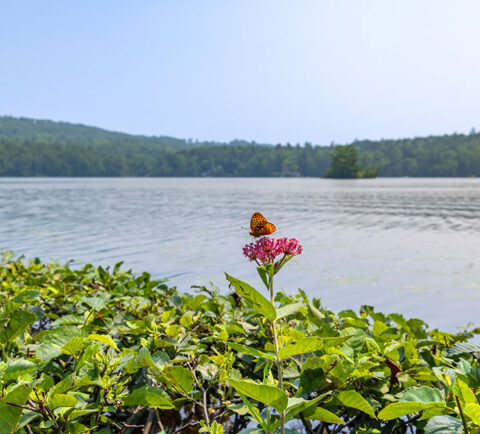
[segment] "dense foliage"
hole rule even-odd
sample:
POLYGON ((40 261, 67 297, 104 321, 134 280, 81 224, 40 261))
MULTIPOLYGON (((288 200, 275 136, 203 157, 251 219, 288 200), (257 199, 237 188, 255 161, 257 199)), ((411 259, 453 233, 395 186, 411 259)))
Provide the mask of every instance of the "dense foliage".
POLYGON ((329 178, 344 179, 369 178, 373 178, 377 177, 380 171, 380 167, 371 166, 367 167, 362 167, 358 160, 358 149, 351 145, 341 145, 333 147, 330 155, 331 163, 325 177, 329 178))
MULTIPOLYGON (((203 142, 173 138, 168 136, 154 136, 134 135, 106 130, 101 128, 63 122, 56 122, 48 120, 40 120, 25 118, 16 118, 8 116, 0 116, 0 138, 9 139, 18 144, 27 141, 36 143, 51 144, 81 145, 91 147, 98 147, 111 145, 125 150, 131 147, 138 147, 142 152, 155 150, 174 151, 199 147, 207 147, 222 144, 217 142, 203 141, 203 142)), ((241 141, 232 141, 232 145, 244 145, 249 143, 241 141)))
MULTIPOLYGON (((0 117, 0 176, 248 176, 266 177, 275 176, 301 176, 320 177, 325 175, 330 165, 330 154, 334 146, 314 146, 310 144, 278 146, 259 145, 253 142, 233 141, 227 145, 213 142, 194 142, 166 137, 147 137, 111 132, 96 128, 57 122, 0 117)), ((399 140, 357 141, 352 144, 359 151, 359 160, 362 167, 381 168, 380 176, 480 176, 480 134, 472 132, 468 135, 459 134, 399 140)), ((367 172, 367 177, 375 174, 367 172)))
POLYGON ((466 342, 473 336, 467 331, 454 335, 428 329, 424 322, 396 314, 384 315, 365 305, 358 313, 348 310, 336 314, 323 307, 318 299, 310 300, 301 292, 293 296, 276 293, 275 306, 249 285, 227 275, 236 293, 222 296, 218 289, 198 288, 194 294, 180 293, 146 274, 136 275, 117 266, 111 270, 87 265, 77 271, 56 263, 45 264, 5 258, 0 267, 0 432, 57 433, 207 432, 212 433, 265 432, 280 427, 279 414, 283 414, 287 424, 286 432, 329 433, 353 432, 374 433, 403 433, 410 429, 426 433, 461 433, 464 425, 469 431, 480 425, 480 408, 476 396, 480 391, 480 346, 466 342), (279 352, 273 347, 272 320, 277 325, 279 352), (283 373, 282 391, 279 387, 276 353, 283 373))

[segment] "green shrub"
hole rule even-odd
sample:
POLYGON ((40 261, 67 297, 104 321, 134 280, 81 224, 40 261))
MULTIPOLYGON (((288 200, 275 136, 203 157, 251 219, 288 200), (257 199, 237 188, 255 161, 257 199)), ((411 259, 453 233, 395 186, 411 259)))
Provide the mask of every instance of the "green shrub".
POLYGON ((377 313, 371 306, 363 306, 359 313, 349 310, 335 314, 300 292, 293 296, 277 293, 273 304, 248 285, 229 276, 230 283, 239 292, 223 296, 218 288, 198 287, 193 294, 181 293, 145 273, 138 275, 122 270, 120 264, 111 269, 87 265, 77 270, 57 263, 43 264, 38 259, 30 262, 6 257, 0 265, 0 432, 69 433, 199 432, 224 433, 280 431, 282 413, 287 432, 330 433, 350 432, 369 433, 391 432, 460 433, 465 425, 471 430, 480 424, 480 408, 476 397, 480 390, 480 346, 467 342, 475 331, 452 334, 431 330, 419 319, 405 319, 402 315, 377 313), (274 320, 278 345, 275 349, 272 325, 274 320))

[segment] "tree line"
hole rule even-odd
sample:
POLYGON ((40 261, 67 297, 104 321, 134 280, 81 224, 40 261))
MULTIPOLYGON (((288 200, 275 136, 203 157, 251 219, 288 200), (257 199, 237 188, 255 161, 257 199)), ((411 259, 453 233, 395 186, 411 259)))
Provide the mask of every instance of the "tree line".
MULTIPOLYGON (((301 145, 263 145, 240 141, 223 144, 212 142, 191 142, 195 145, 184 148, 185 140, 178 147, 171 141, 171 146, 163 145, 161 141, 136 140, 138 136, 116 133, 128 137, 123 140, 113 138, 99 138, 86 126, 81 135, 77 132, 67 138, 54 129, 48 133, 35 134, 34 124, 29 124, 30 131, 22 131, 22 122, 18 123, 16 129, 4 130, 0 119, 0 176, 238 176, 253 177, 298 176, 321 177, 327 174, 336 145, 324 146, 315 146, 309 143, 301 145)), ((358 151, 358 160, 360 167, 380 168, 379 176, 444 177, 459 177, 480 176, 480 134, 473 131, 469 134, 457 134, 396 140, 356 141, 352 144, 358 151)))

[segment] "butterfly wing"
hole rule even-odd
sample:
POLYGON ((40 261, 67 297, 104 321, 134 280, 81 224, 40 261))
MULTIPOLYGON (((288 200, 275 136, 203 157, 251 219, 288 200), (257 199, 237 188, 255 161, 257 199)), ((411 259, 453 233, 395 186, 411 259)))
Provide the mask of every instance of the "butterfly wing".
POLYGON ((251 232, 250 230, 250 235, 257 237, 270 234, 274 232, 276 228, 272 223, 268 222, 266 218, 260 213, 256 211, 252 216, 250 224, 251 232))
POLYGON ((254 236, 262 236, 271 234, 276 231, 276 229, 275 225, 269 222, 268 222, 261 228, 259 228, 259 229, 254 236))
POLYGON ((256 229, 257 231, 259 227, 263 227, 267 222, 267 220, 261 213, 257 212, 252 215, 250 226, 251 232, 255 232, 256 229))

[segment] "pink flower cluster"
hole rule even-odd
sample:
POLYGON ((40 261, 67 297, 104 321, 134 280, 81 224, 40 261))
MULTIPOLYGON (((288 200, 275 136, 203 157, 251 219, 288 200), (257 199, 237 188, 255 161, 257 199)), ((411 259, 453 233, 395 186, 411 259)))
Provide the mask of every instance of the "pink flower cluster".
POLYGON ((296 239, 290 238, 283 238, 263 237, 258 240, 244 246, 243 251, 244 255, 251 261, 257 261, 264 265, 268 263, 273 263, 276 257, 282 254, 286 256, 295 256, 302 253, 302 247, 296 239))

